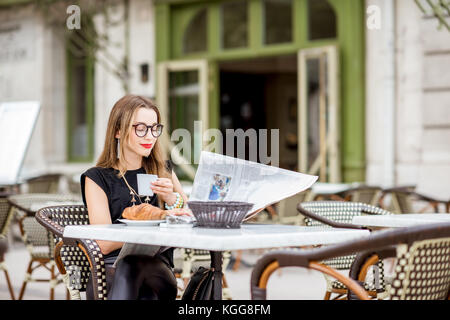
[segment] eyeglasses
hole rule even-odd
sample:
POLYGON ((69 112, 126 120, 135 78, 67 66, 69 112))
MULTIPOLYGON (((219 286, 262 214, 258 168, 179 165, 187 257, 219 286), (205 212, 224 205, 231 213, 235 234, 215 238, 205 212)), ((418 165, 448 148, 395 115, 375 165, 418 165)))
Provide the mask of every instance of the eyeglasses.
POLYGON ((144 137, 148 134, 148 129, 150 129, 153 136, 153 137, 158 138, 162 133, 164 125, 160 124, 155 124, 148 126, 146 124, 142 123, 137 123, 139 124, 131 125, 135 128, 135 132, 138 137, 144 137))

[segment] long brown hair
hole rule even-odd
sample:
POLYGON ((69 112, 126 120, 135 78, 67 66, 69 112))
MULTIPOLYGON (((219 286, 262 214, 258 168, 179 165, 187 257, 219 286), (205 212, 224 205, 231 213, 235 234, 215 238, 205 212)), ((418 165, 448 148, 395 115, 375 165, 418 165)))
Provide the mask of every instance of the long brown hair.
MULTIPOLYGON (((126 169, 123 153, 124 144, 120 142, 119 159, 117 156, 117 142, 116 135, 120 130, 120 141, 128 141, 129 136, 132 131, 132 120, 134 116, 139 108, 146 108, 154 110, 156 112, 158 124, 162 121, 159 110, 153 102, 145 97, 134 95, 126 95, 117 101, 112 109, 109 117, 105 140, 104 148, 97 162, 96 166, 106 168, 116 167, 119 171, 118 177, 122 177, 125 173, 126 169)), ((157 139, 149 156, 143 158, 142 165, 145 169, 146 173, 151 174, 155 174, 159 177, 171 178, 171 174, 168 171, 165 165, 165 157, 160 146, 159 139, 157 139)))

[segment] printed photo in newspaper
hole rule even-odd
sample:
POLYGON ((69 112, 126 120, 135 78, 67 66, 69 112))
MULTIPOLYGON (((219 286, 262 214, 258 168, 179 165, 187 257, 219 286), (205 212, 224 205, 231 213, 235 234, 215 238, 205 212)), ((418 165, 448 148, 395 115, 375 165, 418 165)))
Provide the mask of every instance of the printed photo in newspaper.
POLYGON ((219 201, 223 201, 227 194, 228 193, 231 180, 231 177, 226 176, 219 174, 214 174, 213 177, 210 192, 208 198, 208 200, 219 201))

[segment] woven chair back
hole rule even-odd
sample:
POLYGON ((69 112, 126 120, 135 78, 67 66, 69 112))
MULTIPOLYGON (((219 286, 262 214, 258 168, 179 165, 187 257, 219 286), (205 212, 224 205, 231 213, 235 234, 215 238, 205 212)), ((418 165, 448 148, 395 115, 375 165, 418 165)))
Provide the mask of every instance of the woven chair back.
POLYGON ((409 213, 413 212, 413 206, 412 202, 413 202, 412 198, 410 194, 406 192, 395 192, 391 194, 391 205, 393 209, 394 212, 399 213, 409 213))
MULTIPOLYGON (((353 217, 365 214, 382 215, 387 215, 391 214, 390 212, 380 208, 363 203, 347 202, 341 201, 313 201, 300 204, 304 209, 328 219, 336 222, 352 224, 353 217)), ((322 261, 327 265, 338 270, 346 270, 350 268, 357 255, 348 255, 322 261)), ((377 276, 379 283, 375 283, 371 281, 365 283, 366 290, 377 290, 385 291, 384 272, 384 263, 380 260, 375 266, 378 270, 374 269, 373 272, 377 272, 380 276, 377 276)), ((319 227, 330 228, 332 227, 323 223, 305 216, 305 225, 319 227)))
MULTIPOLYGON (((363 203, 355 202, 333 201, 313 201, 311 202, 305 202, 301 204, 301 207, 311 212, 333 221, 343 223, 352 223, 353 217, 365 214, 382 215, 387 215, 392 213, 383 209, 363 203)), ((321 222, 305 216, 305 225, 310 226, 318 226, 331 228, 332 227, 321 222)))
POLYGON ((450 291, 450 238, 441 238, 414 242, 409 248, 406 244, 397 246, 397 263, 390 293, 390 299, 395 300, 443 300, 448 298, 450 291))
POLYGON ((279 202, 278 211, 278 217, 281 223, 282 223, 290 218, 297 217, 299 216, 299 214, 295 208, 298 203, 302 203, 306 198, 308 194, 308 192, 303 192, 290 197, 285 199, 279 202))
POLYGON ((35 220, 34 213, 41 207, 59 204, 66 202, 70 203, 75 202, 80 202, 80 198, 76 195, 67 194, 63 195, 58 194, 34 193, 28 194, 19 194, 8 197, 9 203, 11 204, 16 215, 19 219, 19 223, 21 228, 22 238, 30 253, 33 257, 46 258, 52 258, 55 244, 52 233, 49 232, 35 220))
MULTIPOLYGON (((47 230, 58 229, 62 231, 65 226, 74 225, 89 225, 89 218, 87 209, 82 205, 69 205, 67 206, 61 206, 49 207, 42 210, 41 215, 41 221, 47 230)), ((82 250, 78 247, 66 245, 63 245, 60 251, 60 254, 63 265, 71 280, 71 286, 75 289, 81 291, 85 291, 90 275, 90 267, 88 259, 82 250)), ((57 235, 55 233, 54 238, 55 243, 59 243, 62 239, 57 235)))
POLYGON ((0 197, 0 236, 6 236, 8 229, 9 223, 11 219, 11 215, 9 215, 10 211, 10 205, 6 197, 0 197))
POLYGON ((363 203, 375 206, 377 205, 382 194, 382 189, 377 187, 360 187, 352 190, 346 193, 346 196, 350 196, 350 201, 355 202, 363 203))
POLYGON ((26 181, 28 185, 28 193, 49 193, 56 194, 59 189, 59 183, 62 176, 61 174, 48 174, 37 177, 29 179, 26 181))

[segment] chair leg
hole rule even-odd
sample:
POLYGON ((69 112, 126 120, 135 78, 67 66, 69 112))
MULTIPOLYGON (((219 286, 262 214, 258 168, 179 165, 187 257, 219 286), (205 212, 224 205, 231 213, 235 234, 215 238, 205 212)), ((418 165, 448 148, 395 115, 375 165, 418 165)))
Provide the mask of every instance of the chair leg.
POLYGON ((230 295, 230 290, 228 286, 228 284, 226 280, 225 274, 223 274, 222 281, 223 295, 223 299, 226 300, 232 300, 231 293, 230 295))
POLYGON ((50 270, 51 275, 50 284, 50 300, 54 300, 54 295, 56 282, 56 278, 54 270, 55 265, 54 267, 53 263, 50 270))
POLYGON ((185 250, 183 252, 183 263, 181 275, 180 275, 183 280, 184 284, 184 288, 186 288, 189 282, 191 276, 192 268, 192 259, 193 251, 189 251, 185 250))
POLYGON ((240 265, 242 254, 242 250, 238 250, 237 253, 235 261, 232 268, 233 271, 237 271, 240 265))
POLYGON ((18 299, 18 300, 22 300, 26 287, 28 282, 31 277, 32 271, 33 271, 32 266, 33 261, 32 259, 29 263, 27 270, 27 272, 25 276, 25 278, 22 285, 18 299))
POLYGON ((270 214, 271 220, 275 220, 277 216, 277 213, 273 206, 272 205, 265 208, 268 213, 270 214))
POLYGON ((326 291, 326 293, 324 299, 325 300, 330 300, 331 294, 331 292, 330 291, 326 291))
POLYGON ((184 288, 187 288, 188 283, 189 285, 190 278, 189 277, 185 277, 184 279, 183 277, 184 288))
POLYGON ((227 283, 225 275, 223 275, 222 280, 222 288, 228 288, 228 283, 227 283))
POLYGON ((13 288, 9 277, 8 271, 5 269, 3 269, 5 276, 8 287, 11 297, 12 300, 16 300, 15 299, 13 288))

